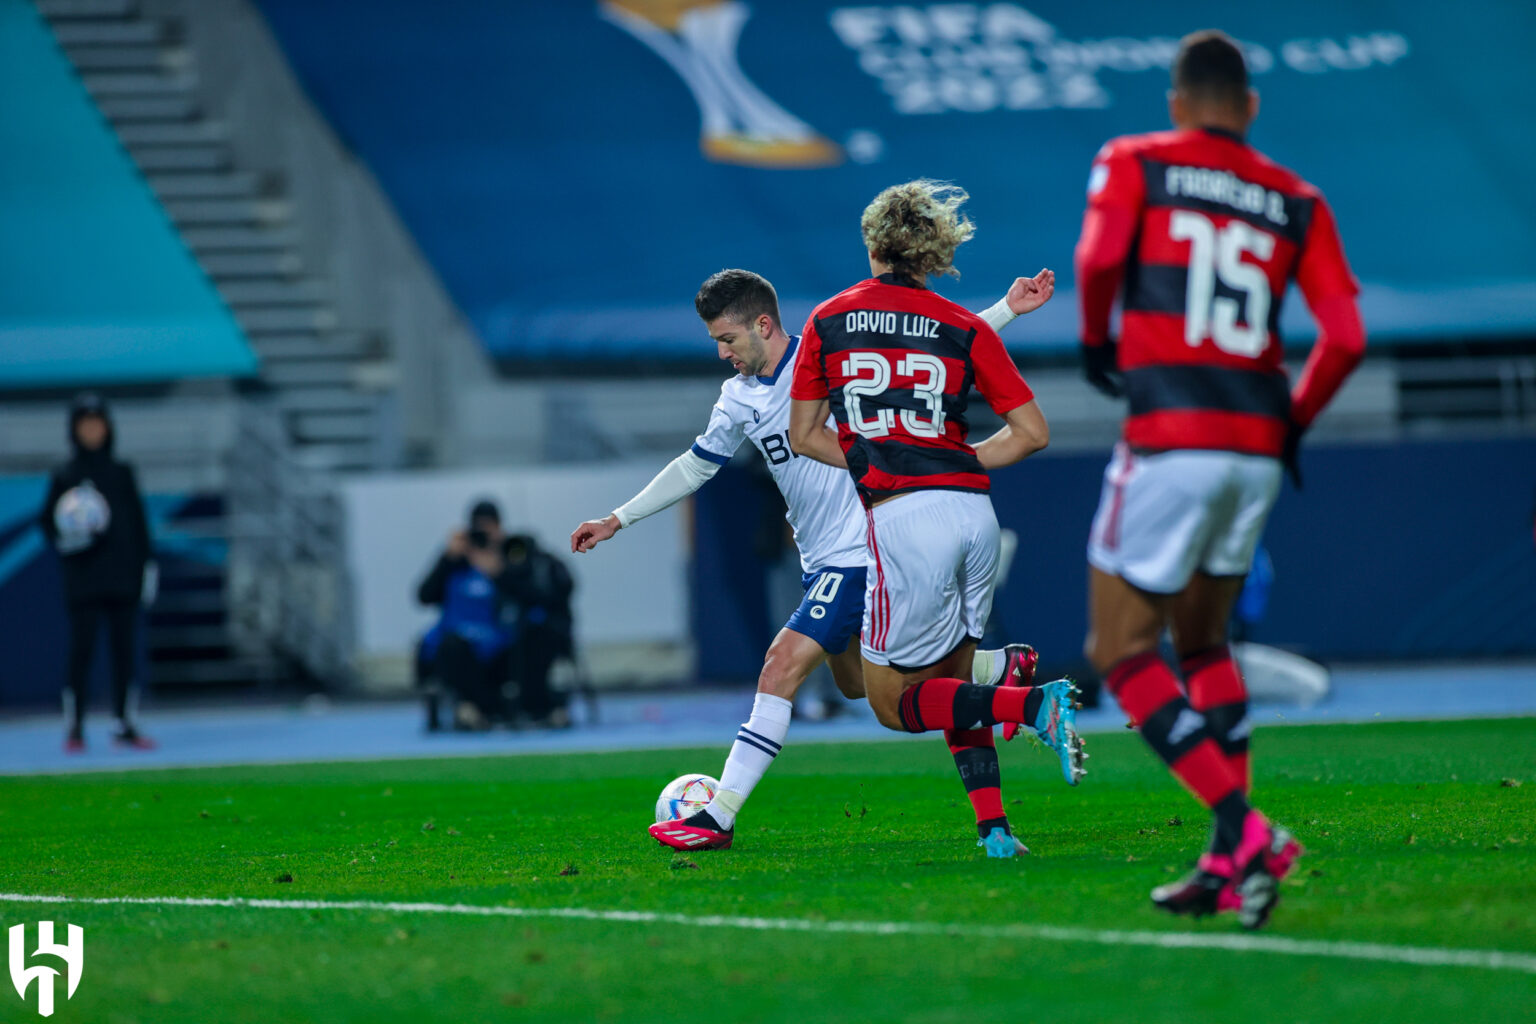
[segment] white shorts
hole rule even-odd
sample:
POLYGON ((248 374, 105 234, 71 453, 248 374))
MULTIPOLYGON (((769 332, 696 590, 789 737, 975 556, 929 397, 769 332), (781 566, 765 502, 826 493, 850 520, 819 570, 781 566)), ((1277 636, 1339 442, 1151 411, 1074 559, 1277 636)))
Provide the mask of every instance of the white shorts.
POLYGON ((929 666, 949 655, 965 638, 981 638, 991 607, 999 557, 1000 529, 988 494, 943 490, 927 490, 901 495, 868 511, 870 552, 861 653, 872 663, 912 669, 929 666))
POLYGON ((1183 590, 1196 570, 1212 576, 1242 576, 1248 573, 1268 515, 1279 492, 1282 468, 1278 459, 1220 451, 1180 450, 1144 455, 1133 454, 1123 442, 1118 445, 1106 471, 1099 505, 1090 533, 1087 558, 1092 566, 1154 594, 1175 594, 1183 590))

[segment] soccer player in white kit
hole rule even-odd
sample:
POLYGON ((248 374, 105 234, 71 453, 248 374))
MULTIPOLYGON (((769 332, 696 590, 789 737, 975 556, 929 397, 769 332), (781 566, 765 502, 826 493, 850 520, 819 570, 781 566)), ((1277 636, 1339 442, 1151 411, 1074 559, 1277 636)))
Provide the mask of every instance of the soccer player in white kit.
MULTIPOLYGON (((724 383, 705 432, 636 496, 603 519, 585 522, 572 535, 572 552, 584 552, 638 520, 666 508, 704 485, 748 438, 758 447, 785 499, 802 563, 805 597, 767 651, 751 716, 739 731, 722 774, 720 792, 705 810, 685 820, 655 824, 649 831, 660 843, 681 849, 724 849, 732 844, 735 816, 780 749, 787 733, 793 696, 808 675, 826 659, 840 691, 852 699, 865 695, 858 643, 864 608, 866 562, 865 524, 852 483, 844 472, 796 455, 789 445, 789 382, 800 342, 782 328, 776 295, 767 280, 746 270, 724 270, 705 281, 696 298, 696 308, 720 353, 739 373, 724 383)), ((988 729, 985 744, 950 745, 976 812, 980 837, 990 856, 1012 856, 1024 848, 1012 835, 1001 803, 997 757, 988 729)), ((1034 651, 1021 643, 998 651, 979 651, 969 671, 982 680, 1029 688, 1035 665, 1034 651)), ((1053 291, 1053 274, 1044 270, 1034 278, 1021 278, 987 314, 999 326, 1045 302, 1053 291)))
POLYGON ((928 289, 928 275, 953 272, 954 251, 974 230, 957 212, 966 195, 960 188, 917 180, 882 191, 863 213, 862 228, 873 276, 816 307, 806 326, 792 390, 791 443, 802 454, 848 471, 867 510, 867 541, 871 556, 861 651, 868 699, 881 724, 913 733, 942 729, 951 740, 990 735, 997 723, 1035 724, 1037 733, 1060 736, 1056 747, 1069 783, 1081 776, 1083 752, 1073 725, 1073 685, 1067 680, 1027 689, 982 684, 966 671, 991 608, 1001 532, 988 495, 990 470, 1012 464, 1046 447, 1049 428, 1029 389, 990 323, 928 289), (1005 424, 996 434, 972 448, 964 415, 972 383, 1005 424))

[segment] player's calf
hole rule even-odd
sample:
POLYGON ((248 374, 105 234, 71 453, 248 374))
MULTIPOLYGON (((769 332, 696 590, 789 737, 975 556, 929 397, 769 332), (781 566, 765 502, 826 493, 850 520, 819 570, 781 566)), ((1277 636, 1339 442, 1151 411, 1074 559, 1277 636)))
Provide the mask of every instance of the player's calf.
POLYGON ((1000 765, 992 731, 989 727, 970 730, 946 730, 944 735, 960 778, 975 812, 978 834, 984 842, 996 830, 1009 831, 1000 790, 1000 765))

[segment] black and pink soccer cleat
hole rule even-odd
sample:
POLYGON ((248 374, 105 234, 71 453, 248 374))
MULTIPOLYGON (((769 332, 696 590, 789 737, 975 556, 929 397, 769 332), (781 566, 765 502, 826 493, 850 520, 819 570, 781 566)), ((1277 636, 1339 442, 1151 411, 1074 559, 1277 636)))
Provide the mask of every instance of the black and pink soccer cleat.
POLYGON ((648 830, 651 836, 663 845, 679 850, 694 850, 727 849, 733 844, 734 829, 720 829, 717 822, 703 810, 686 819, 672 820, 651 825, 648 830))
MULTIPOLYGON (((1006 659, 1002 685, 1013 687, 1028 687, 1032 685, 1038 661, 1038 653, 1028 644, 1009 644, 1004 647, 1006 659)), ((1002 728, 1002 738, 1006 741, 1011 741, 1018 733, 1021 727, 1020 723, 1004 722, 1002 728)))

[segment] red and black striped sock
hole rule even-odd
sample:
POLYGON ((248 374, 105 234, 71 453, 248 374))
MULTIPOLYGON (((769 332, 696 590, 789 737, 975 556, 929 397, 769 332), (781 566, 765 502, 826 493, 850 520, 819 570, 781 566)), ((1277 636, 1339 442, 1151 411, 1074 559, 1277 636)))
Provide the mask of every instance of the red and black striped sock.
POLYGON ((1241 786, 1201 714, 1192 708, 1180 689, 1176 676, 1157 652, 1151 651, 1124 659, 1111 668, 1104 682, 1145 740, 1185 787, 1215 815, 1218 834, 1235 848, 1241 837, 1243 821, 1250 809, 1241 786))
POLYGON ((983 839, 996 827, 1009 828, 1000 793, 1000 764, 991 727, 965 730, 945 729, 944 736, 955 762, 956 767, 976 815, 978 833, 983 839))
POLYGON ((1205 717, 1210 731, 1226 757, 1228 765, 1241 784, 1245 794, 1251 792, 1249 748, 1248 694, 1239 668, 1228 645, 1222 644, 1184 657, 1181 662, 1181 671, 1191 706, 1205 717))
POLYGON ((936 678, 923 681, 907 689, 900 698, 899 715, 904 728, 913 733, 935 730, 988 728, 1000 722, 1031 724, 1038 713, 1044 696, 1037 687, 1010 687, 981 685, 953 678, 936 678))

